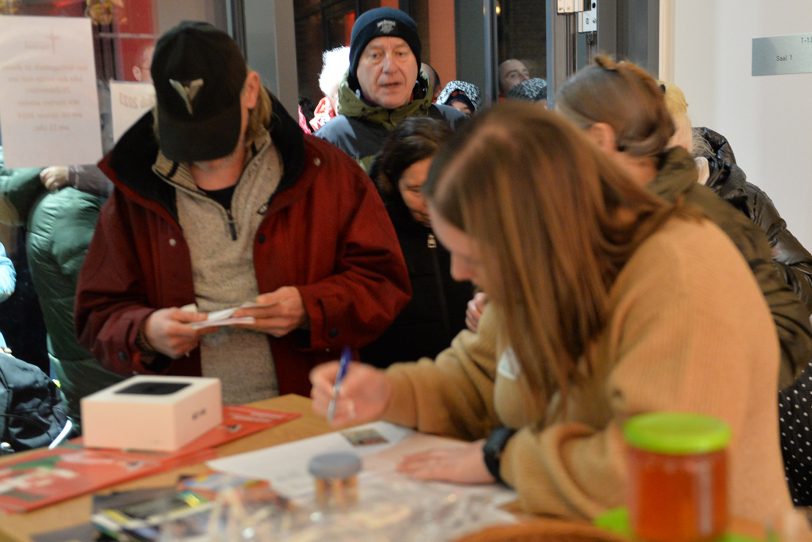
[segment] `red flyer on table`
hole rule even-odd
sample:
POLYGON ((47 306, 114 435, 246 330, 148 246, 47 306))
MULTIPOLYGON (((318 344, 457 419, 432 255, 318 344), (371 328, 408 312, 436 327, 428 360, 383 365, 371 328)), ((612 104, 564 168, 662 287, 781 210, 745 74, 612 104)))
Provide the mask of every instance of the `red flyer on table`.
POLYGON ((222 423, 175 452, 149 452, 107 449, 83 448, 80 437, 54 449, 44 449, 22 454, 16 459, 0 462, 0 510, 8 512, 25 512, 133 479, 183 465, 200 462, 214 456, 216 447, 242 437, 298 418, 300 414, 261 409, 244 406, 224 406, 222 423))

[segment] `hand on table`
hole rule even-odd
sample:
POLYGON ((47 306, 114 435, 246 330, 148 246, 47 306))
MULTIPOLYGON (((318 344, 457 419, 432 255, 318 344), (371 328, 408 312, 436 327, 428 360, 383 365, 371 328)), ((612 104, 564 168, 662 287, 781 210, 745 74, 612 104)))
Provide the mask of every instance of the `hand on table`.
POLYGON ((397 467, 398 471, 415 479, 467 484, 475 484, 494 483, 495 480, 488 470, 484 462, 483 453, 484 439, 458 447, 439 448, 405 456, 397 467))
POLYGON ((187 324, 207 320, 207 314, 183 310, 176 307, 157 310, 148 316, 144 325, 143 332, 148 343, 154 350, 175 359, 187 354, 198 345, 200 336, 209 333, 215 332, 219 328, 208 328, 196 330, 187 324))
POLYGON ((48 191, 56 191, 69 184, 69 168, 66 166, 51 166, 42 170, 39 175, 41 182, 48 191))
POLYGON ((483 292, 477 292, 474 296, 467 304, 465 322, 468 329, 475 333, 477 332, 479 321, 485 306, 488 300, 487 295, 483 292))
POLYGON ((255 324, 242 324, 238 326, 270 334, 275 337, 281 337, 302 326, 307 322, 307 316, 300 293, 296 287, 286 286, 278 289, 273 292, 261 294, 256 299, 256 304, 261 306, 240 308, 234 313, 234 317, 252 316, 255 320, 255 324))
MULTIPOLYGON (((391 388, 384 372, 371 366, 356 362, 349 366, 337 399, 334 417, 331 425, 338 427, 377 420, 383 415, 391 396, 391 388)), ((310 372, 312 406, 315 413, 325 417, 333 392, 333 387, 340 363, 336 361, 317 366, 310 372)))

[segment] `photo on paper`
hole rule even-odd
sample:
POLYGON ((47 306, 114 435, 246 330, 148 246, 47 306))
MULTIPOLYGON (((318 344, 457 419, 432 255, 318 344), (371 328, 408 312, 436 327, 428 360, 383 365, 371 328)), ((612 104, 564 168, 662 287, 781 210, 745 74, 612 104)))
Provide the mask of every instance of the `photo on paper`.
POLYGON ((359 429, 352 429, 340 432, 353 446, 358 447, 389 443, 388 440, 380 433, 376 430, 371 428, 363 428, 359 429))

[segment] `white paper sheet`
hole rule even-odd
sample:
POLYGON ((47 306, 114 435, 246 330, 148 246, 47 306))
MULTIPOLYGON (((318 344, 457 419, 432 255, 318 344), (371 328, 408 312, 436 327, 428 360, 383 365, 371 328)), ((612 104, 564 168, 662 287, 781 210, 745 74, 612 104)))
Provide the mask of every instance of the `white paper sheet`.
MULTIPOLYGON (((419 433, 409 429, 385 422, 375 422, 370 424, 351 428, 350 432, 368 428, 374 429, 389 442, 355 447, 340 431, 211 461, 206 464, 212 469, 250 478, 268 479, 280 493, 294 499, 306 498, 312 495, 314 487, 313 479, 308 470, 308 465, 312 457, 323 453, 345 451, 356 453, 362 458, 363 465, 359 483, 363 485, 365 478, 402 476, 395 471, 403 456, 432 448, 462 446, 466 444, 457 440, 419 433)), ((515 499, 515 493, 495 484, 489 487, 500 504, 515 499)), ((454 485, 455 489, 464 490, 469 487, 481 492, 484 486, 466 486, 454 485)))
POLYGON ((111 81, 110 85, 113 137, 116 141, 145 113, 155 105, 155 90, 151 83, 121 81, 111 81))
POLYGON ((0 116, 5 164, 12 168, 96 163, 102 156, 101 127, 90 19, 75 17, 0 16, 0 49, 3 53, 0 63, 0 116))

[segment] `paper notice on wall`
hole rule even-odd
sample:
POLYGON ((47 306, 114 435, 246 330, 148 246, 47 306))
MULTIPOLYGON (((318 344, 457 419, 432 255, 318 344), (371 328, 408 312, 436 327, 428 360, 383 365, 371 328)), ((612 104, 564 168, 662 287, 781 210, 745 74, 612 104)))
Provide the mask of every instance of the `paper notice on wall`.
POLYGON ((113 137, 116 142, 140 117, 155 105, 155 93, 153 85, 150 83, 111 81, 110 85, 113 137))
POLYGON ((100 117, 90 19, 84 18, 0 16, 0 49, 3 53, 0 59, 0 121, 6 166, 14 168, 96 163, 102 156, 100 117))

